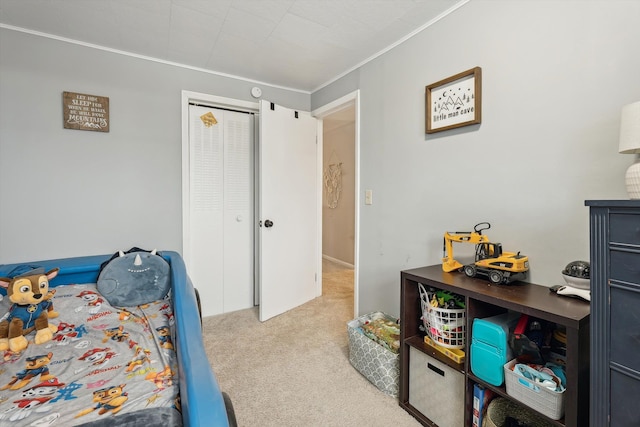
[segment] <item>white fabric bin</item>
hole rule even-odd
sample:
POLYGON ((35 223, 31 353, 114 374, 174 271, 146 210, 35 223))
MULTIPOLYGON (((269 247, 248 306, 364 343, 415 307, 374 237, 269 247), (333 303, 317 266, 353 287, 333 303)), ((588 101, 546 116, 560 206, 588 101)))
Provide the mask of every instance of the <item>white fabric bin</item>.
POLYGON ((439 427, 459 427, 464 425, 465 399, 464 385, 465 381, 464 374, 416 349, 411 346, 409 357, 409 403, 439 427))

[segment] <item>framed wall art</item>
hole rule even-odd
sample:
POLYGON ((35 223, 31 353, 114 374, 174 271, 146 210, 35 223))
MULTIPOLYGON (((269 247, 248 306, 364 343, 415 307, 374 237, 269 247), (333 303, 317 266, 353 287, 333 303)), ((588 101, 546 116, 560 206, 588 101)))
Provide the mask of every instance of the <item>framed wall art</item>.
POLYGON ((475 67, 426 86, 426 133, 433 133, 475 124, 481 123, 481 67, 475 67))
POLYGON ((64 91, 63 94, 63 128, 70 129, 104 132, 109 132, 110 119, 109 116, 109 98, 107 97, 64 91))

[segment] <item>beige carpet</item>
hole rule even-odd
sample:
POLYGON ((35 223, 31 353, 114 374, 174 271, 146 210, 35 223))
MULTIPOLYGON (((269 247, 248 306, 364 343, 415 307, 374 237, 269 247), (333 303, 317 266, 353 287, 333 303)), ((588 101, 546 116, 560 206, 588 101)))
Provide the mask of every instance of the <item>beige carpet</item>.
POLYGON ((296 426, 401 426, 420 426, 418 422, 400 407, 396 399, 381 392, 351 366, 348 360, 347 322, 353 318, 353 271, 328 267, 323 277, 323 296, 263 323, 258 320, 258 308, 203 318, 205 346, 209 360, 222 390, 228 393, 233 403, 238 424, 242 427, 296 426))

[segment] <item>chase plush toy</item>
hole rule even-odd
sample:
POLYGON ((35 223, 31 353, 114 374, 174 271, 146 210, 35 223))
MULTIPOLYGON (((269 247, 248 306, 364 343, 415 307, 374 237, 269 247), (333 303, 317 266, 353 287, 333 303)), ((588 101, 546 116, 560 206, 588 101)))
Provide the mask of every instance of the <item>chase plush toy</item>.
POLYGON ((36 334, 34 341, 37 345, 51 340, 58 327, 49 323, 47 319, 57 317, 58 313, 53 310, 53 304, 51 300, 55 291, 49 289, 49 281, 57 276, 59 269, 55 268, 45 273, 44 269, 40 268, 12 278, 0 277, 0 286, 7 289, 7 295, 12 303, 8 313, 0 322, 0 351, 9 349, 13 352, 18 352, 27 348, 28 342, 25 336, 35 330, 36 334))

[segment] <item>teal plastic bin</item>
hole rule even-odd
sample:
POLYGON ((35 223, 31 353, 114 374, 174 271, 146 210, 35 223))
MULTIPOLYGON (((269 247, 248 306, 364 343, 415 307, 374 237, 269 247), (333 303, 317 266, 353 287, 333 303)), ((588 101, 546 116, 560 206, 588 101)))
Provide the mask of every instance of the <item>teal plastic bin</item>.
POLYGON ((509 345, 509 335, 517 323, 518 315, 507 313, 500 315, 482 319, 477 318, 473 320, 472 331, 472 340, 470 348, 470 359, 471 369, 474 375, 491 385, 500 386, 504 383, 504 365, 513 358, 511 349, 509 345))

